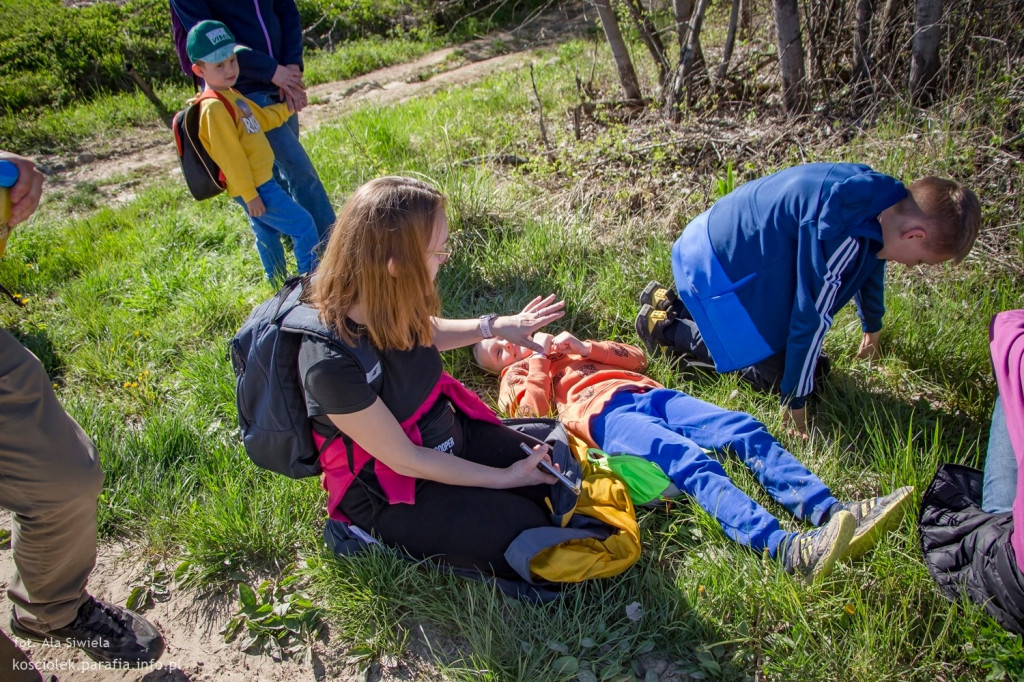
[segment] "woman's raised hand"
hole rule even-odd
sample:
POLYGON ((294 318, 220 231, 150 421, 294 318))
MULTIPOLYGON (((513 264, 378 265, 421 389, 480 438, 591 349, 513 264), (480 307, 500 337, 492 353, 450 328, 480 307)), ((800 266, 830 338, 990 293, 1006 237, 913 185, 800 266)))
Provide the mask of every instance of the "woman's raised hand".
POLYGON ((564 316, 564 300, 556 300, 556 294, 550 294, 545 297, 536 297, 525 306, 521 312, 516 315, 500 316, 492 322, 492 330, 495 336, 538 352, 545 352, 544 348, 538 344, 531 338, 531 334, 540 328, 564 316))

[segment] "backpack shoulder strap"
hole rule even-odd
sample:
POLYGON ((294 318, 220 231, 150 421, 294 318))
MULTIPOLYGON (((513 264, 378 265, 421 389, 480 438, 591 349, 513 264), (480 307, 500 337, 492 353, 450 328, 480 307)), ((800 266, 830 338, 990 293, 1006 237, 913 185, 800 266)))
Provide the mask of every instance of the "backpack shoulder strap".
POLYGON ((215 99, 220 100, 231 116, 233 121, 237 123, 237 114, 234 108, 226 98, 217 91, 210 88, 205 88, 197 97, 192 100, 192 104, 199 105, 202 100, 208 100, 215 99))
MULTIPOLYGON (((379 384, 377 380, 381 374, 379 355, 369 344, 363 343, 353 346, 338 338, 320 319, 318 311, 299 302, 302 287, 295 287, 283 298, 279 316, 281 329, 285 331, 308 334, 328 342, 356 360, 366 375, 367 381, 375 391, 379 391, 379 384)), ((285 295, 285 289, 280 294, 285 295)))

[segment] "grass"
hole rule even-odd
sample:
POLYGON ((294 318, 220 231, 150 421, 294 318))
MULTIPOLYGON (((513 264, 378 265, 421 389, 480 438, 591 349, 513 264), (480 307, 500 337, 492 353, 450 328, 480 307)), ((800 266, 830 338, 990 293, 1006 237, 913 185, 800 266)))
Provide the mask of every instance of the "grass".
MULTIPOLYGON (((325 497, 315 480, 293 481, 259 470, 246 459, 237 438, 227 341, 254 305, 270 295, 242 215, 228 199, 194 203, 176 179, 146 186, 125 206, 92 208, 51 198, 31 224, 16 231, 0 266, 0 282, 31 299, 27 311, 0 306, 0 321, 42 358, 66 407, 97 443, 107 476, 100 508, 101 533, 137 539, 151 556, 186 562, 190 584, 213 587, 248 581, 304 560, 315 603, 331 617, 331 655, 346 653, 366 665, 405 660, 424 677, 507 680, 677 678, 858 680, 1013 679, 1023 674, 1021 639, 1006 634, 975 606, 948 604, 937 592, 920 559, 913 517, 869 555, 818 586, 802 587, 771 561, 730 543, 705 512, 686 502, 639 514, 645 549, 640 562, 621 577, 568 588, 559 604, 542 606, 506 600, 491 588, 377 551, 341 560, 325 554, 320 537, 325 497)), ((568 112, 578 101, 572 77, 597 55, 595 88, 606 93, 616 89, 604 49, 578 41, 536 54, 535 71, 553 147, 542 149, 529 71, 510 72, 401 105, 357 109, 303 138, 336 204, 363 181, 383 173, 418 174, 449 194, 454 257, 439 276, 446 315, 518 310, 533 295, 555 290, 568 301, 564 325, 582 335, 634 341, 635 296, 651 276, 669 281, 668 248, 683 225, 733 182, 737 184, 800 158, 858 160, 906 179, 921 172, 956 173, 981 190, 989 224, 1003 227, 983 237, 978 250, 999 248, 1015 267, 1002 269, 977 256, 958 267, 889 270, 884 357, 871 367, 853 358, 860 333, 853 309, 843 310, 826 342, 835 373, 813 408, 822 437, 784 443, 845 500, 911 485, 920 496, 939 462, 980 463, 994 392, 987 352, 987 319, 1021 301, 1019 198, 997 190, 1021 182, 1020 165, 992 166, 999 151, 973 142, 985 134, 975 120, 944 117, 944 112, 892 111, 871 125, 852 130, 846 146, 824 138, 813 124, 792 127, 794 142, 752 144, 718 157, 700 115, 674 130, 653 119, 627 124, 610 113, 586 121, 578 141, 568 112), (500 153, 527 155, 532 163, 514 171, 469 160, 500 153)), ((749 411, 780 433, 777 403, 728 377, 680 375, 662 357, 649 370, 657 380, 727 407, 749 411)), ((497 387, 460 350, 445 354, 446 367, 494 403, 497 387)), ((727 468, 743 488, 793 529, 799 528, 734 461, 727 468)), ((755 124, 763 131, 773 115, 769 109, 755 124)), ((74 125, 56 116, 55 129, 74 125)))

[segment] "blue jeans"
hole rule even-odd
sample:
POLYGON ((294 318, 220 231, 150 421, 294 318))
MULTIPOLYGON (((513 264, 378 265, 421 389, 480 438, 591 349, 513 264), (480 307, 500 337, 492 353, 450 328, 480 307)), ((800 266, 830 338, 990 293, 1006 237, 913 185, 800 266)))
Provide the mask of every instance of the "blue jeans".
MULTIPOLYGON (((257 250, 268 280, 277 286, 287 277, 286 264, 281 238, 282 233, 292 238, 299 274, 308 273, 315 269, 318 262, 317 250, 320 240, 311 215, 288 196, 273 179, 256 188, 267 212, 256 218, 249 216, 249 224, 256 237, 257 250)), ((240 196, 234 198, 249 215, 246 203, 240 196)))
POLYGON ((672 389, 657 389, 642 393, 620 391, 613 396, 602 412, 591 419, 591 433, 599 447, 610 453, 622 452, 641 456, 658 464, 681 491, 690 495, 717 521, 730 538, 757 551, 767 550, 774 557, 780 543, 795 534, 781 529, 778 520, 734 484, 729 478, 719 461, 704 450, 734 452, 770 495, 794 516, 818 526, 830 517, 832 507, 838 502, 823 483, 778 443, 761 423, 748 414, 724 409, 672 389))
MULTIPOLYGON (((275 156, 274 177, 278 184, 302 207, 312 216, 320 240, 324 242, 336 218, 335 213, 319 176, 304 148, 299 140, 299 124, 297 115, 293 115, 285 124, 264 132, 275 156)), ((279 102, 276 92, 251 92, 243 94, 255 103, 262 107, 279 102)))
POLYGON ((1005 412, 1001 400, 998 396, 993 411, 990 429, 989 442, 985 461, 982 497, 982 510, 991 513, 999 513, 1011 511, 1017 491, 1018 466, 1010 439, 1005 412))

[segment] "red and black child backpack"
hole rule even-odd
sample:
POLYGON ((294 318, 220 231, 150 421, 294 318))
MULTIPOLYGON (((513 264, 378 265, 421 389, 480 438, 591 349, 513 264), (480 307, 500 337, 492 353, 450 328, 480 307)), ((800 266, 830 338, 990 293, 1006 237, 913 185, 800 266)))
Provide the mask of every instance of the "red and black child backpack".
POLYGON ((234 109, 223 96, 208 87, 194 99, 183 109, 175 114, 172 125, 178 160, 189 191, 196 200, 205 200, 223 192, 226 187, 226 180, 219 166, 212 158, 199 139, 199 123, 201 102, 205 99, 220 99, 235 120, 236 116, 234 109))

